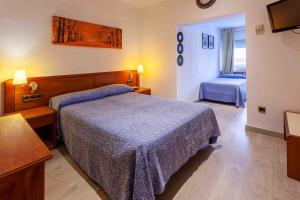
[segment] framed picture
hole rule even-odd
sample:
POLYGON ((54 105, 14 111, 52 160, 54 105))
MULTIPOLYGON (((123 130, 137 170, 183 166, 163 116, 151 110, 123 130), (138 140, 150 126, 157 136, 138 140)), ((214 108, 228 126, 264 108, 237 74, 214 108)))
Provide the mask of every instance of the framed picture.
POLYGON ((209 37, 208 41, 209 45, 208 44, 209 48, 210 49, 214 49, 214 36, 209 35, 209 37))
POLYGON ((57 16, 53 16, 52 21, 52 44, 62 45, 83 46, 90 47, 107 48, 122 49, 122 29, 95 24, 90 23, 57 16))
POLYGON ((202 34, 202 48, 204 49, 208 49, 209 45, 209 39, 207 34, 203 33, 202 34))

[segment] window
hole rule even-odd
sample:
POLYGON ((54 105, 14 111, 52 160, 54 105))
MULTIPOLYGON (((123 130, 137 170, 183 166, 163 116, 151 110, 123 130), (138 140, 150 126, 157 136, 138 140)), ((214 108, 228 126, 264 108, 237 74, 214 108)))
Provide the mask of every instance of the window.
POLYGON ((245 72, 246 70, 246 40, 235 40, 234 43, 234 71, 237 72, 245 72))

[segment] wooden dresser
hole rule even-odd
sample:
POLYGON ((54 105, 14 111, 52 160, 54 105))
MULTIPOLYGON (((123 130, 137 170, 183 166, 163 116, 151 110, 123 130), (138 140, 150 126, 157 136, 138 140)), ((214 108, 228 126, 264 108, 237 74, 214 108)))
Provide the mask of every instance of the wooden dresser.
POLYGON ((16 114, 3 117, 0 117, 0 199, 11 200, 43 200, 45 195, 45 161, 53 157, 44 143, 40 140, 38 136, 22 116, 21 114, 16 114))
POLYGON ((288 177, 298 180, 300 180, 300 113, 286 112, 285 115, 285 125, 284 123, 285 131, 285 138, 287 141, 287 173, 288 177))

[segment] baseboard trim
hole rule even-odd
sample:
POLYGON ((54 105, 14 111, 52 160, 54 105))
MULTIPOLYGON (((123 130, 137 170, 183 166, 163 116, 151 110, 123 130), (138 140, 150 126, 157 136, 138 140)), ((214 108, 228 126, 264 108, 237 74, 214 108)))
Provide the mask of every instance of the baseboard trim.
POLYGON ((264 129, 254 127, 246 125, 245 127, 246 131, 256 132, 254 133, 256 133, 265 135, 278 138, 283 139, 284 139, 284 134, 277 132, 264 129))

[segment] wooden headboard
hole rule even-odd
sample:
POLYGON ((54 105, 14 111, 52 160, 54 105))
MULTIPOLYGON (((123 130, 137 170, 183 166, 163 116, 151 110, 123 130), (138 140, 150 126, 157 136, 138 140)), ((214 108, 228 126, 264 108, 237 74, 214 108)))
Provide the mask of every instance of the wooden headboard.
POLYGON ((67 93, 85 90, 107 85, 112 84, 126 84, 132 86, 139 86, 139 77, 136 70, 129 71, 122 71, 108 72, 90 73, 84 74, 66 75, 54 76, 40 77, 28 78, 28 83, 33 81, 38 83, 39 87, 37 93, 43 95, 41 99, 28 102, 23 102, 22 96, 30 94, 29 86, 13 85, 11 80, 5 81, 5 94, 4 103, 5 107, 4 112, 7 113, 14 112, 47 105, 51 97, 67 93))

